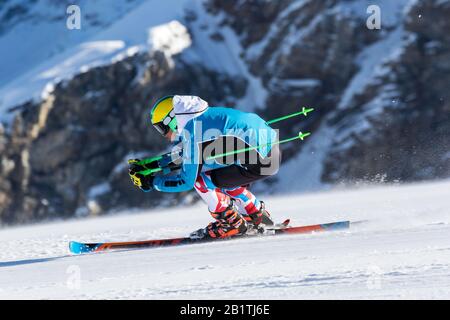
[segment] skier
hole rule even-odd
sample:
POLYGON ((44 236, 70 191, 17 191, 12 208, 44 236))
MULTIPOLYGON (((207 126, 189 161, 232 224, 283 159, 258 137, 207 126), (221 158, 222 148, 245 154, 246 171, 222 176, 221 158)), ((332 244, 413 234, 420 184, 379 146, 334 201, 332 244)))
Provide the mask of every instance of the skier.
MULTIPOLYGON (((248 113, 225 107, 209 107, 207 102, 196 96, 169 95, 159 99, 153 106, 151 112, 151 122, 158 132, 171 142, 181 144, 182 151, 181 158, 182 162, 180 171, 177 175, 165 174, 156 176, 136 174, 141 168, 131 167, 129 172, 134 184, 146 192, 153 189, 164 192, 183 192, 194 188, 207 205, 212 216, 215 220, 206 227, 191 233, 190 238, 222 238, 244 234, 250 229, 261 231, 261 225, 273 225, 273 222, 262 201, 258 200, 248 189, 249 184, 277 173, 281 156, 278 144, 275 143, 278 138, 276 131, 269 127, 263 119, 253 113, 248 113), (244 148, 245 152, 235 152, 244 148)), ((164 166, 172 160, 163 157, 158 165, 164 166)))

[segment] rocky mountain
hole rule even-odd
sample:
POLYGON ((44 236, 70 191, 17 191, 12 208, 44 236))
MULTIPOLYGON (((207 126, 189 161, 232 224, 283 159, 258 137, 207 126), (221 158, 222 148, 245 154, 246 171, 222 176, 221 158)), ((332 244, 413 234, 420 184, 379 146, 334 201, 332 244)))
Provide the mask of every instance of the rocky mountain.
MULTIPOLYGON (((149 107, 160 96, 171 93, 199 95, 214 105, 225 105, 256 112, 266 119, 296 111, 302 106, 314 106, 315 112, 310 116, 287 121, 279 127, 282 137, 296 135, 300 129, 312 131, 313 135, 304 143, 294 143, 284 146, 284 160, 280 175, 254 187, 269 193, 308 190, 326 184, 361 181, 407 181, 450 177, 450 99, 447 88, 450 83, 450 0, 426 0, 366 1, 358 0, 202 1, 172 0, 156 7, 154 1, 122 1, 126 5, 108 19, 98 11, 101 22, 66 49, 53 53, 43 62, 33 62, 32 68, 1 87, 0 125, 0 220, 4 223, 19 223, 58 217, 93 215, 127 208, 189 203, 196 199, 192 193, 182 195, 138 192, 130 183, 126 170, 126 159, 135 156, 155 155, 167 147, 149 124, 149 107), (381 29, 367 29, 368 7, 376 3, 381 9, 381 29)), ((15 21, 22 10, 10 12, 7 21, 15 21)))

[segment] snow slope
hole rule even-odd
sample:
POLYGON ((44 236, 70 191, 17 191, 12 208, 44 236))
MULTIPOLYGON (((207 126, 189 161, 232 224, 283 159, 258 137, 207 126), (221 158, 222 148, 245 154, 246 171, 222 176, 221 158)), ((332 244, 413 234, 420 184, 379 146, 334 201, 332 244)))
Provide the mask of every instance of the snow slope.
POLYGON ((265 199, 277 221, 290 216, 296 224, 320 223, 346 219, 358 220, 370 219, 367 223, 358 225, 348 231, 308 235, 295 235, 246 239, 181 247, 134 250, 71 257, 67 249, 69 240, 93 241, 102 240, 128 240, 180 236, 206 224, 210 218, 203 203, 187 208, 144 212, 7 229, 0 230, 0 298, 52 299, 56 298, 95 299, 173 299, 213 299, 258 299, 262 298, 277 299, 363 299, 450 298, 450 204, 448 200, 449 181, 414 185, 369 187, 357 190, 338 190, 312 194, 265 199))

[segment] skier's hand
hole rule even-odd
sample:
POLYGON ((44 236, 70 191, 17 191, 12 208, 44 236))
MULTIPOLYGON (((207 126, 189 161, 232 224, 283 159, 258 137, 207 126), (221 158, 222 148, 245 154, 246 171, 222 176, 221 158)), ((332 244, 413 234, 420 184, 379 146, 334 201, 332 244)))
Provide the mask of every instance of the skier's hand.
POLYGON ((129 167, 129 171, 130 175, 138 172, 141 171, 145 170, 145 167, 139 164, 140 160, 141 159, 132 159, 128 160, 129 167))
POLYGON ((128 173, 130 176, 130 178, 134 185, 138 187, 142 190, 146 192, 151 191, 153 188, 153 179, 154 179, 153 175, 147 175, 145 176, 141 173, 139 172, 149 169, 148 167, 143 165, 139 164, 140 159, 132 159, 127 161, 130 166, 129 170, 128 168, 128 173))
POLYGON ((140 164, 141 160, 139 159, 131 159, 127 161, 130 167, 130 170, 137 173, 138 172, 150 169, 155 169, 159 167, 159 165, 158 161, 154 161, 146 164, 140 164))
POLYGON ((151 191, 153 188, 153 184, 154 176, 152 175, 148 175, 144 176, 144 175, 140 173, 135 171, 131 168, 129 170, 129 175, 134 185, 135 185, 145 192, 151 191))

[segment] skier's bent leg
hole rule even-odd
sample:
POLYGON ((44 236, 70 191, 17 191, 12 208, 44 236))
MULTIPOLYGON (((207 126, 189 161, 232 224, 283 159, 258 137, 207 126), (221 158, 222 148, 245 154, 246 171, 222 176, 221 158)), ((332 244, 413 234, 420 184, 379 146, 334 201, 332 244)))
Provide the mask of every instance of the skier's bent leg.
POLYGON ((232 189, 223 189, 223 192, 235 199, 240 209, 240 212, 245 211, 244 218, 249 222, 255 225, 258 225, 262 223, 266 225, 274 225, 269 213, 265 208, 264 202, 258 200, 253 193, 250 192, 247 188, 243 187, 239 187, 232 189))
POLYGON ((256 198, 254 194, 249 191, 246 187, 240 187, 232 189, 222 189, 224 193, 236 200, 238 206, 245 214, 250 215, 255 213, 259 211, 260 205, 260 201, 256 198))
POLYGON ((201 173, 197 178, 194 187, 195 189, 202 199, 207 205, 210 212, 218 212, 222 211, 227 208, 230 203, 230 197, 222 192, 222 190, 216 187, 212 182, 208 173, 201 173))
MULTIPOLYGON (((273 225, 274 223, 266 209, 264 203, 260 201, 244 186, 263 179, 268 176, 261 174, 262 165, 258 165, 252 166, 253 170, 247 169, 236 165, 232 165, 227 167, 222 168, 211 171, 209 178, 210 183, 216 187, 221 188, 223 192, 235 199, 240 210, 246 220, 256 226, 262 223, 266 225, 273 225)), ((275 151, 272 156, 279 158, 281 153, 275 151)), ((275 174, 277 170, 276 170, 271 173, 275 174)))
POLYGON ((201 173, 198 177, 194 186, 199 195, 207 204, 212 217, 217 221, 211 223, 205 228, 199 230, 190 235, 193 237, 197 237, 201 238, 205 237, 218 238, 223 238, 244 233, 247 229, 246 222, 238 212, 232 199, 220 189, 214 186, 211 181, 208 173, 201 173))

